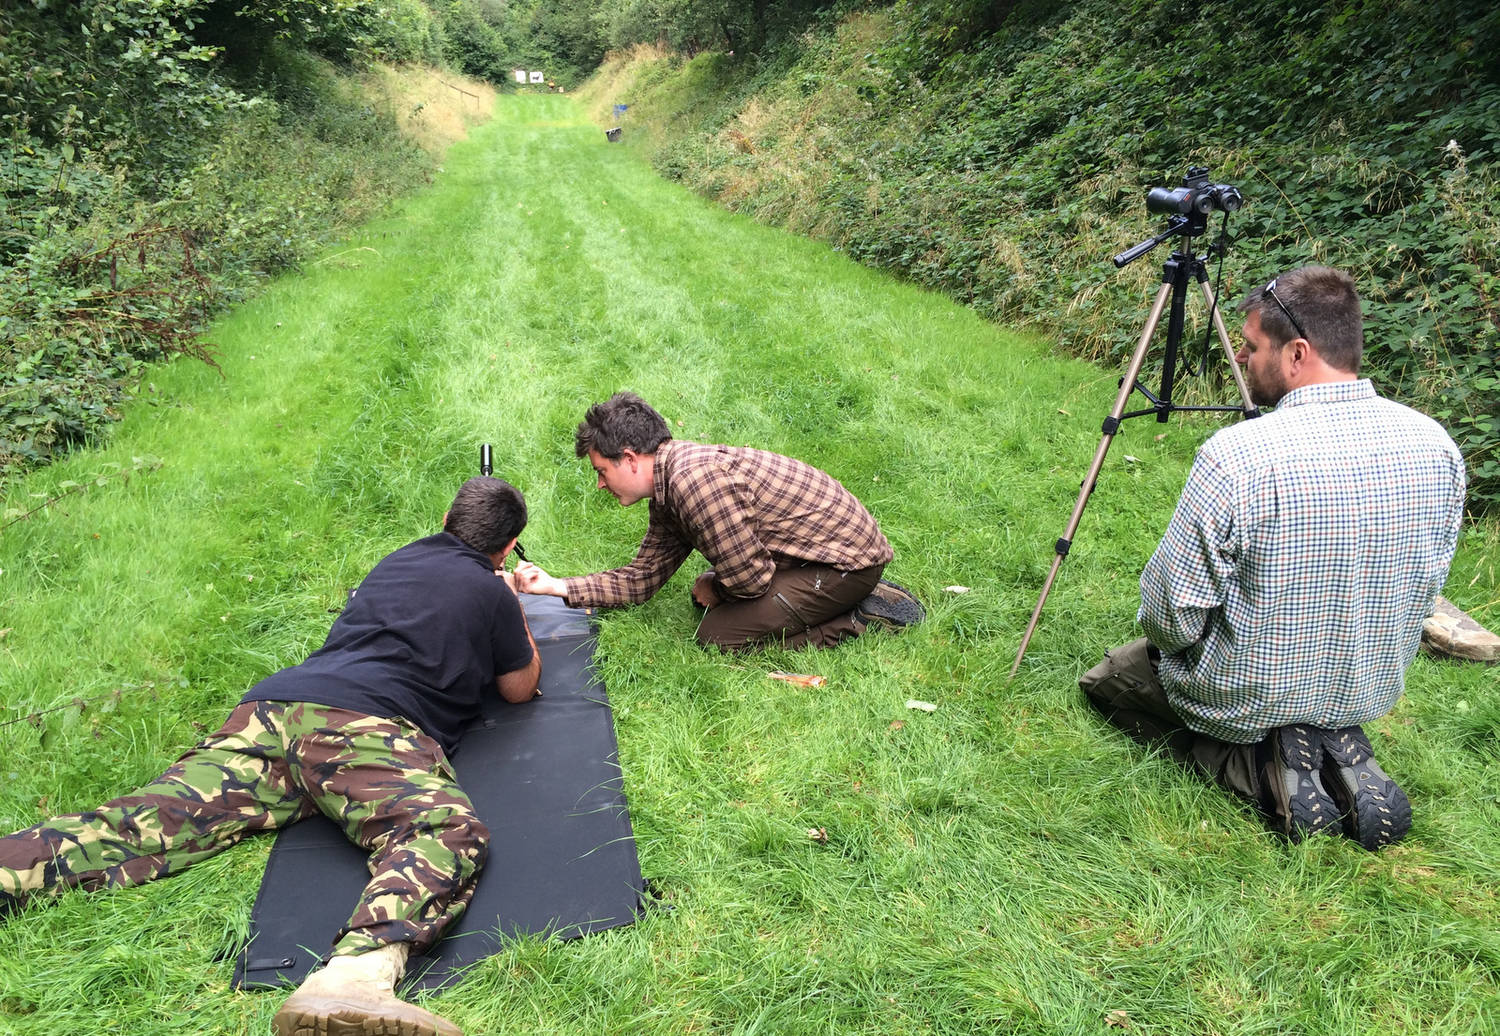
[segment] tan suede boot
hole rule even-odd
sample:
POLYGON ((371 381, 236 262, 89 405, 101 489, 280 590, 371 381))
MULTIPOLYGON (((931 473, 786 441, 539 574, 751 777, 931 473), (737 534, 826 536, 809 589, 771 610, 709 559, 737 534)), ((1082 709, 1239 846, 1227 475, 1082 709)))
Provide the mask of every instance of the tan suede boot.
POLYGON ((393 987, 404 972, 410 944, 393 943, 359 955, 335 954, 324 968, 310 975, 288 999, 273 1018, 275 1036, 463 1036, 461 1030, 445 1019, 396 997, 393 987))

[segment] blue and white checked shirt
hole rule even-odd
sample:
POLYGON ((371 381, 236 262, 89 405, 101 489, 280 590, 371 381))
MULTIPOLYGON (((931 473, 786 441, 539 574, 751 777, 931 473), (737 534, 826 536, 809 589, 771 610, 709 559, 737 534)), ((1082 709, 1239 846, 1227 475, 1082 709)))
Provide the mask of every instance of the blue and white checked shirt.
POLYGON ((1220 430, 1201 447, 1167 532, 1142 573, 1139 619, 1149 639, 1161 650, 1160 677, 1169 701, 1191 729, 1225 741, 1245 744, 1261 739, 1273 727, 1300 722, 1328 728, 1363 723, 1388 713, 1404 689, 1404 674, 1419 645, 1422 624, 1447 576, 1461 520, 1466 481, 1462 457, 1447 433, 1432 418, 1378 396, 1368 379, 1306 386, 1289 393, 1271 414, 1220 430))

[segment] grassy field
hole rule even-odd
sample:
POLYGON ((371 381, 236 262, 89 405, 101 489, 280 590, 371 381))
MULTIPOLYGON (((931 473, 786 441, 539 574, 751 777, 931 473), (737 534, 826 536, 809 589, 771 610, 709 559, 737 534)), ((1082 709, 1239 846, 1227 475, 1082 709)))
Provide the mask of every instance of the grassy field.
MULTIPOLYGON (((683 438, 766 446, 833 472, 871 507, 897 550, 889 574, 925 597, 930 620, 898 638, 868 637, 832 652, 729 659, 691 647, 690 564, 650 604, 606 617, 599 638, 643 870, 676 908, 577 942, 524 940, 430 1003, 471 1033, 1476 1033, 1500 1030, 1500 706, 1495 670, 1418 658, 1398 710, 1370 730, 1382 762, 1410 791, 1417 817, 1408 842, 1375 856, 1340 838, 1287 848, 1224 796, 1107 728, 1084 704, 1075 679, 1108 647, 1132 637, 1137 575, 1167 520, 1195 448, 1219 419, 1131 422, 1116 443, 1019 677, 1004 679, 1114 395, 1117 373, 1054 357, 1047 343, 1000 330, 945 300, 856 266, 826 247, 753 224, 658 179, 557 96, 502 99, 495 119, 452 150, 434 185, 213 327, 222 373, 188 361, 156 372, 109 443, 33 475, 7 498, 0 552, 0 829, 91 806, 154 776, 262 676, 318 646, 346 589, 386 552, 433 529, 485 440, 532 506, 527 552, 558 576, 624 562, 644 529, 644 508, 620 510, 572 455, 571 431, 587 404, 627 387, 653 401, 683 438), (797 690, 763 675, 773 668, 825 674, 827 687, 797 690)), ((0 923, 0 1033, 265 1033, 281 996, 231 992, 229 980, 270 842, 261 838, 163 883, 109 894, 71 894, 0 923)), ((1447 593, 1493 626, 1500 618, 1500 530, 1467 529, 1447 593)))

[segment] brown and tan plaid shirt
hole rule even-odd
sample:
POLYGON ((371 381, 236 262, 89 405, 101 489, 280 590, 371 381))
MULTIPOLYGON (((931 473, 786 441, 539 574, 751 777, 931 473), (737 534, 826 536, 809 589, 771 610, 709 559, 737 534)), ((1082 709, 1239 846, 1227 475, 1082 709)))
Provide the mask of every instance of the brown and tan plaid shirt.
POLYGON ((647 532, 634 560, 622 568, 565 580, 568 604, 577 607, 609 607, 644 602, 663 585, 696 547, 713 566, 721 594, 731 598, 752 598, 764 594, 777 568, 808 561, 852 571, 891 561, 892 549, 868 510, 833 477, 798 460, 761 450, 669 440, 657 449, 647 532))

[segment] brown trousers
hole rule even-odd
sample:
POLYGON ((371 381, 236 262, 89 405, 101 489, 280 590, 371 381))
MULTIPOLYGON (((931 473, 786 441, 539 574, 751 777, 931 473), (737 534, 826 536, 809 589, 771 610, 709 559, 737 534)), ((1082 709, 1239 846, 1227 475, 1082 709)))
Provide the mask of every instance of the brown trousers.
POLYGON ((1249 800, 1259 808, 1264 808, 1263 786, 1258 759, 1258 744, 1230 744, 1190 730, 1172 707, 1159 680, 1157 669, 1160 652, 1143 637, 1106 653, 1105 659, 1082 676, 1079 685, 1094 706, 1112 723, 1143 744, 1164 746, 1177 760, 1236 795, 1249 800))
POLYGON ((767 592, 756 598, 727 600, 706 611, 695 634, 700 645, 715 645, 727 651, 741 651, 765 646, 769 641, 791 648, 804 646, 831 647, 864 629, 851 612, 875 588, 883 571, 883 564, 848 572, 811 562, 776 570, 767 592))

